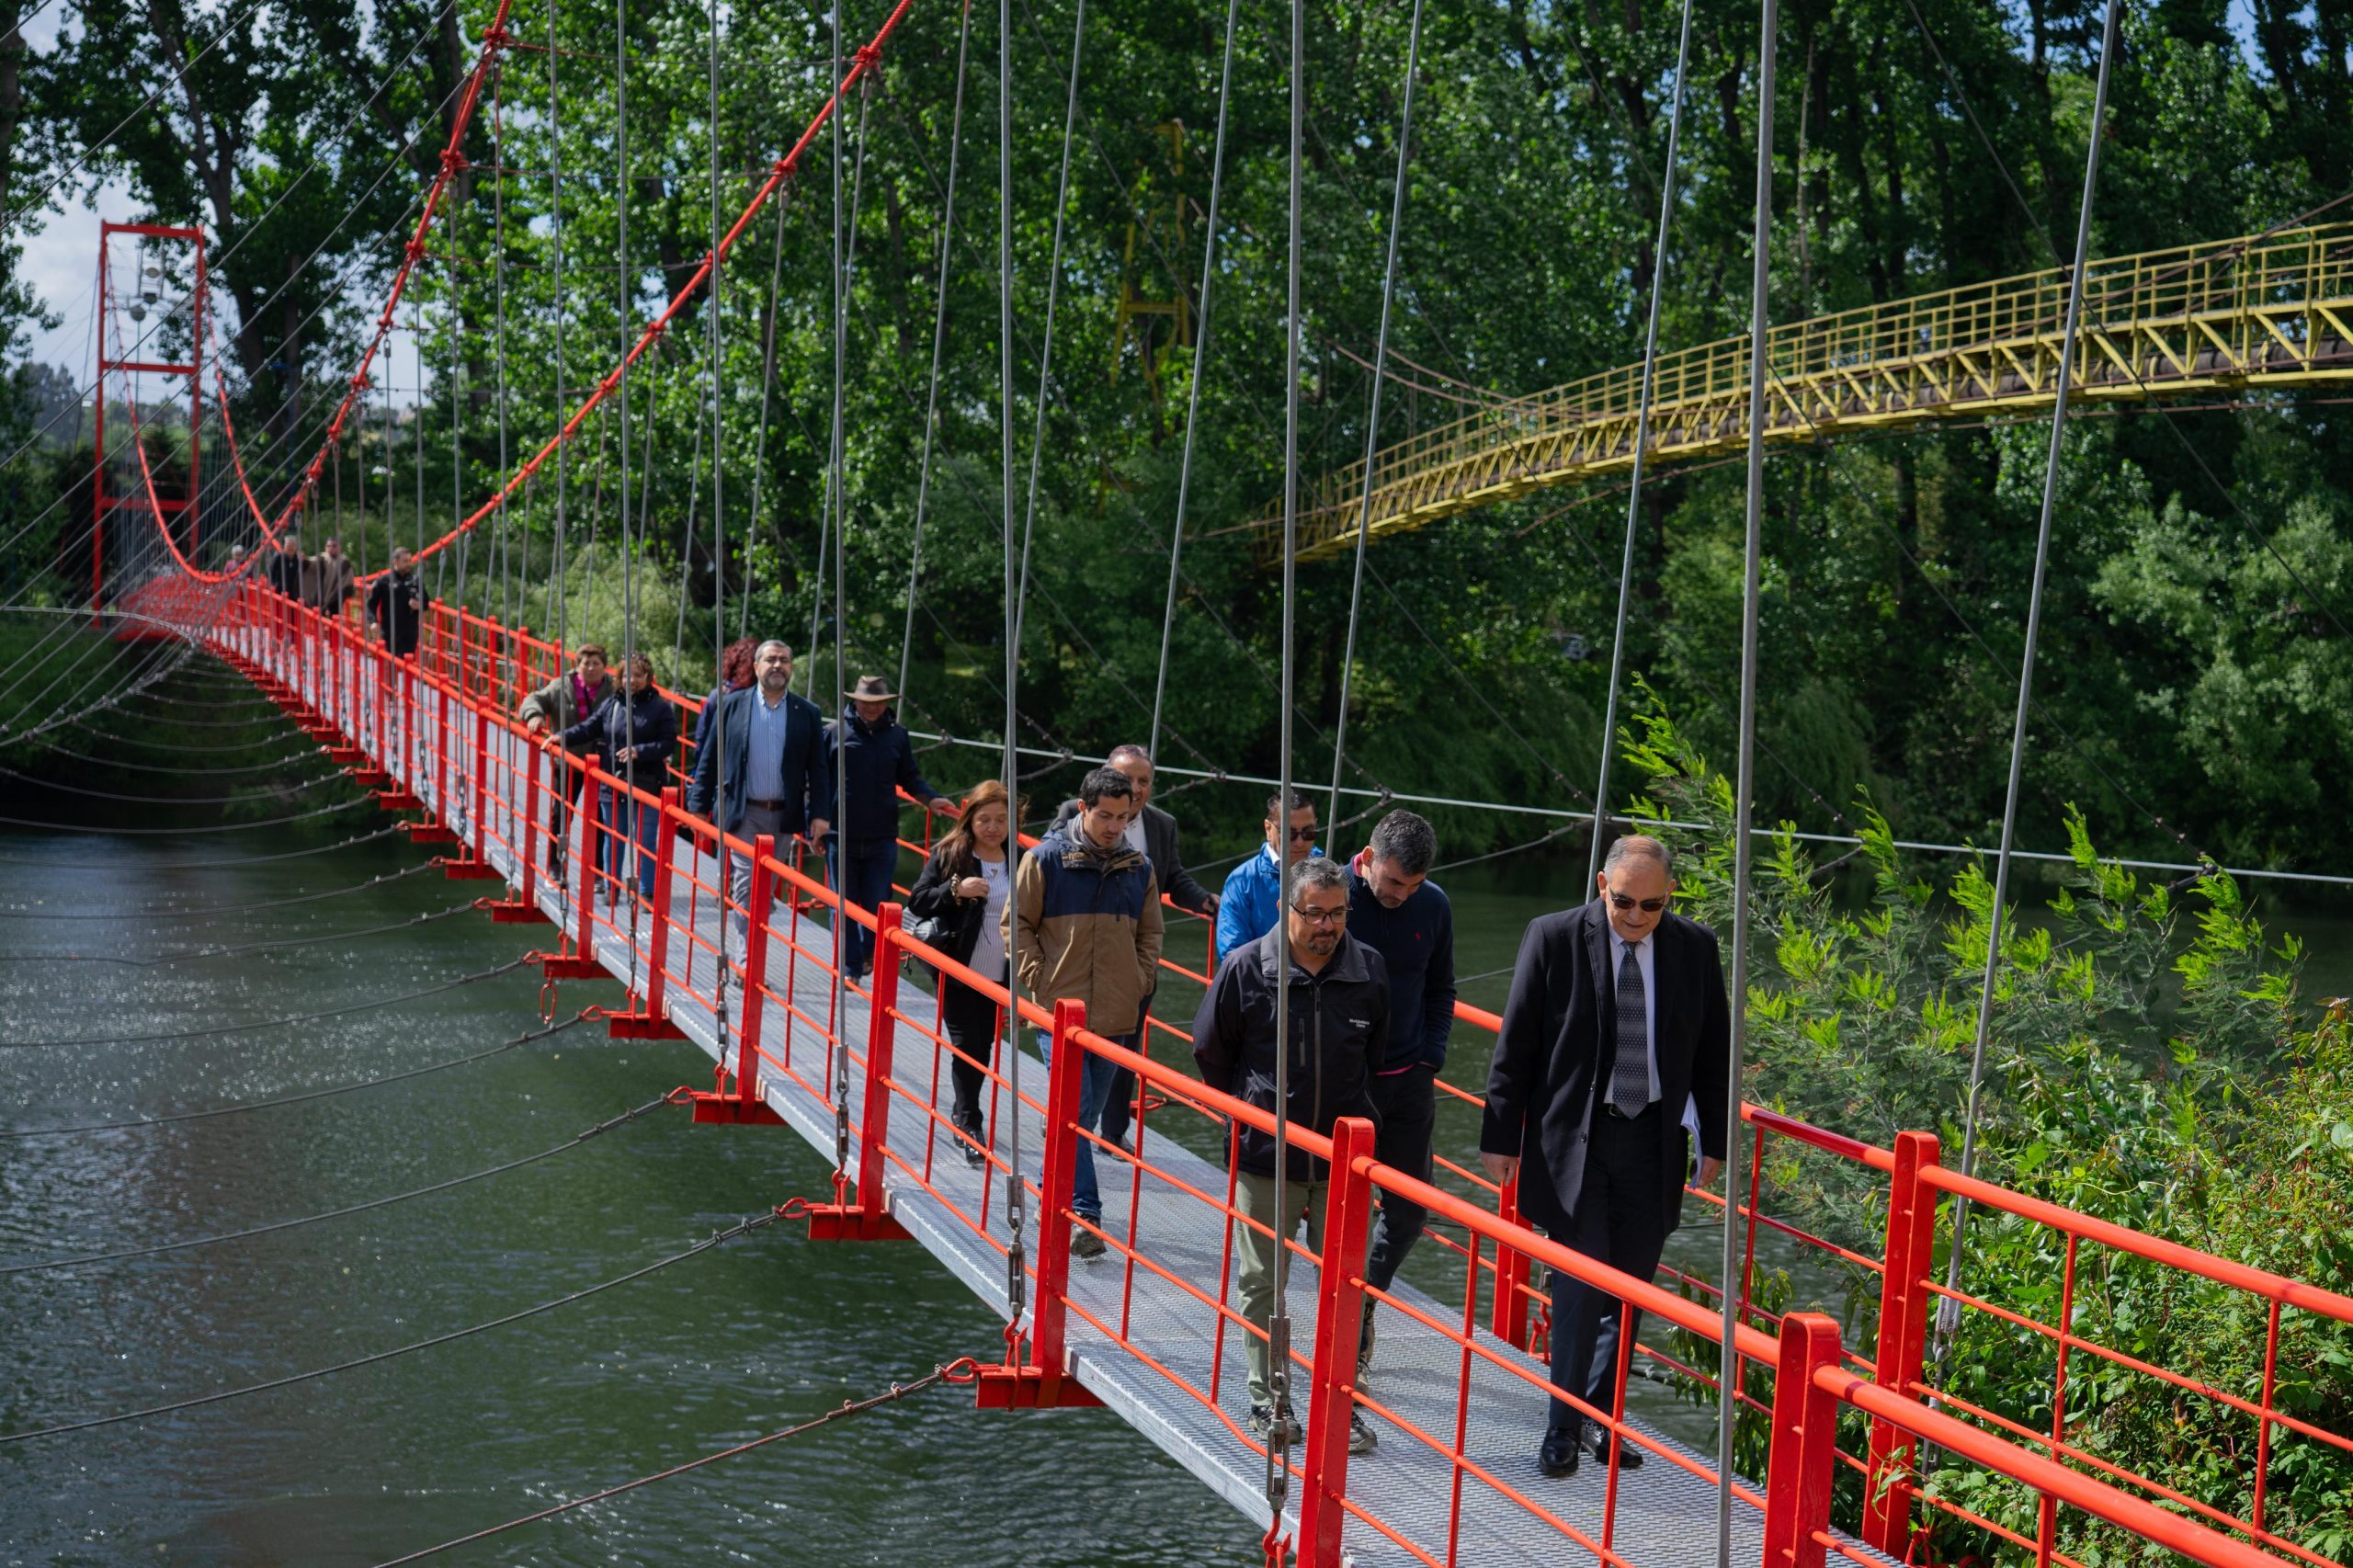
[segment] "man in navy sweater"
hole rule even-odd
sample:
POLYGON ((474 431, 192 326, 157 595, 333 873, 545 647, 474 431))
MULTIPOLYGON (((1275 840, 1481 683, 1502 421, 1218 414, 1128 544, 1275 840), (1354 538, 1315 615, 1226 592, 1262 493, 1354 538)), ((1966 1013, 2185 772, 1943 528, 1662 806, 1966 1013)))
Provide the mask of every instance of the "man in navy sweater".
MULTIPOLYGON (((1457 996, 1450 903, 1440 887, 1427 880, 1436 851, 1435 833, 1426 819, 1407 810, 1390 812, 1374 827, 1370 843, 1347 866, 1348 935, 1381 955, 1387 971, 1390 1016, 1387 1053, 1371 1084, 1379 1117, 1374 1153, 1380 1162, 1427 1182, 1432 1176, 1436 1080, 1445 1062, 1457 996)), ((1425 1225, 1426 1209, 1386 1192, 1366 1260, 1365 1283, 1386 1290, 1425 1225)), ((1373 1300, 1368 1295, 1359 1344, 1358 1386, 1365 1386, 1373 1347, 1373 1300)))

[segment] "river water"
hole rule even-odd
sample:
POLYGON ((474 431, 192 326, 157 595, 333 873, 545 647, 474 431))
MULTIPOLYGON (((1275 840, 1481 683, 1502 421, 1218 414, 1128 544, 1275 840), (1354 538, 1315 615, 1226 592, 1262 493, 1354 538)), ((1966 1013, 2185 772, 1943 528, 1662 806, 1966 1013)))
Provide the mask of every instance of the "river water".
MULTIPOLYGON (((591 1299, 515 1325, 290 1389, 0 1448, 0 1563, 374 1563, 804 1419, 961 1356, 1000 1349, 998 1320, 913 1245, 813 1245, 781 1224, 591 1299)), ((147 1117, 324 1088, 480 1051, 537 1023, 540 983, 527 969, 412 1001, 287 1028, 145 1043, 55 1044, 252 1021, 416 991, 517 956, 546 933, 462 915, 367 936, 336 937, 454 907, 483 889, 426 874, 297 904, 417 864, 424 852, 389 842, 276 861, 205 867, 199 862, 305 846, 284 834, 237 832, 185 839, 96 834, 0 836, 0 1130, 147 1117), (134 967, 108 960, 318 936, 316 944, 134 967), (245 913, 158 915, 256 904, 245 913)), ((650 1264, 790 1195, 820 1193, 828 1167, 792 1133, 695 1127, 667 1109, 517 1171, 433 1196, 286 1233, 145 1258, 0 1277, 0 1434, 139 1409, 326 1365, 495 1317, 650 1264)), ((1255 1529, 1106 1412, 981 1415, 961 1391, 937 1389, 697 1473, 448 1554, 448 1562, 1242 1564, 1258 1561, 1255 1529)), ((707 1059, 687 1044, 609 1041, 586 1026, 469 1065, 334 1098, 156 1127, 0 1142, 0 1267, 208 1235, 368 1200, 541 1151, 683 1082, 707 1082, 707 1059)), ((1527 918, 1559 903, 1581 865, 1454 873, 1461 972, 1508 966, 1527 918)), ((1646 1390, 1652 1417, 1702 1444, 1712 1417, 1646 1390)), ((1458 1109, 1440 1126, 1441 1147, 1467 1153, 1476 1124, 1458 1109)), ((619 1000, 615 986, 572 984, 561 1007, 619 1000)), ((1484 1051, 1459 1051, 1448 1077, 1475 1087, 1484 1051)), ((1426 1245, 1408 1273, 1442 1288, 1442 1254, 1426 1245)), ((1693 1262, 1711 1255, 1718 1232, 1695 1229, 1677 1246, 1693 1262)), ((1466 1000, 1500 1006, 1501 976, 1466 985, 1466 1000)), ((1185 1017, 1193 994, 1172 985, 1162 1014, 1185 1017)))

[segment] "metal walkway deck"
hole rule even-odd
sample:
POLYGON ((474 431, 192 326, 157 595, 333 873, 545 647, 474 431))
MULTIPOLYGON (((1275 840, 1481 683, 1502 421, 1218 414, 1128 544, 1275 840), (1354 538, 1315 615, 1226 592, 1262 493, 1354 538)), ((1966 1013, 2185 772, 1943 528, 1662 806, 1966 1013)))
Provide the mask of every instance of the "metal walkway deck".
MULTIPOLYGON (((1599 1542, 1608 1538, 1648 1564, 1714 1564, 1716 1494, 1712 1481, 1658 1457, 1620 1481, 1615 1517, 1605 1538, 1605 1471, 1591 1464, 1570 1481, 1543 1479, 1534 1463, 1544 1399, 1522 1379, 1474 1358, 1460 1480, 1447 1456, 1390 1433, 1378 1453, 1351 1461, 1350 1494, 1379 1495, 1383 1520, 1436 1562, 1557 1564, 1565 1550, 1562 1533, 1495 1487, 1510 1486, 1599 1542)), ((1261 1528, 1268 1523, 1262 1456, 1243 1441, 1248 1398, 1238 1336, 1185 1290, 1114 1250, 1099 1260, 1072 1264, 1069 1339, 1074 1372, 1087 1389, 1261 1528)), ((892 1165, 882 1174, 892 1216, 980 1298, 1003 1315, 1006 1251, 1000 1205, 942 1130, 926 1140, 928 1184, 892 1165)), ((761 1041, 772 1069, 761 1084, 764 1101, 823 1155, 832 1156, 835 1136, 822 1020, 833 1008, 830 971, 772 936, 767 984, 793 1006, 761 1041)), ((1149 1244, 1153 1263, 1218 1300, 1224 1237, 1218 1211, 1176 1188, 1174 1181, 1222 1195, 1225 1172, 1166 1138, 1154 1139, 1133 1233, 1149 1244)), ((1452 1435, 1464 1354, 1461 1346, 1393 1312, 1385 1314, 1369 1398, 1427 1430, 1452 1435)), ((713 979, 717 913, 674 890, 669 947, 671 1021, 716 1062, 723 1059, 722 1029, 699 994, 713 979), (688 939, 690 917, 705 947, 688 939)), ((893 1074, 902 1084, 946 1084, 942 1052, 919 1032, 901 1028, 893 1074)), ((1135 1167, 1098 1153, 1108 1234, 1129 1237, 1135 1167)), ((623 982, 647 971, 648 941, 598 923, 595 957, 623 982)), ((1354 1562, 1406 1564, 1416 1558, 1363 1521, 1351 1518, 1345 1538, 1354 1562)), ((1313 1267, 1295 1257, 1290 1296, 1297 1347, 1312 1346, 1317 1291, 1313 1267)), ((446 824, 470 835, 463 788, 440 800, 431 768, 415 770, 410 787, 446 824)), ((494 809, 487 858, 514 881, 522 872, 509 844, 522 835, 494 809)), ((1733 1562, 1758 1561, 1763 1532, 1757 1508, 1735 1508, 1733 1562)), ((1041 1179, 1038 1117, 1024 1109, 1018 1163, 1031 1183, 1041 1179)), ((868 1000, 847 990, 841 1026, 853 1042, 868 1038, 868 1000)), ((1022 1052, 1024 1096, 1043 1098, 1048 1071, 1034 1052, 1022 1052)), ((540 881, 539 905, 561 929, 572 916, 563 891, 540 881)), ((689 850, 665 835, 676 890, 691 890, 689 850)), ((1393 1292, 1445 1322, 1461 1312, 1399 1282, 1393 1292)), ((799 926, 812 952, 830 951, 829 930, 813 918, 799 926)), ((428 709, 415 740, 425 756, 446 740, 428 709)), ((494 767, 524 765, 514 740, 494 734, 494 767)), ((849 1074, 851 1127, 863 1117, 863 1074, 849 1074)), ((1011 1131, 1000 1092, 992 1131, 1001 1152, 1011 1131)), ((1495 1344, 1496 1351, 1540 1373, 1536 1360, 1495 1344)), ((707 886, 717 881, 707 857, 698 873, 707 886)), ((863 1181, 853 1136, 850 1174, 863 1181)), ((370 734, 375 716, 365 711, 357 727, 370 734)))

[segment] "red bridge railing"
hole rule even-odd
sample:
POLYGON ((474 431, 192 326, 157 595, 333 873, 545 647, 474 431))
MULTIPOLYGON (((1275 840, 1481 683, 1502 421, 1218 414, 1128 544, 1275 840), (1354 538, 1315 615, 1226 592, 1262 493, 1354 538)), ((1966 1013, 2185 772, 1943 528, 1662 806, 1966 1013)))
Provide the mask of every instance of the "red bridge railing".
MULTIPOLYGON (((1736 1479, 1733 1496, 1763 1541, 1762 1568, 1813 1568, 1833 1552, 1858 1562, 1933 1558, 1954 1528, 1981 1550, 2076 1568, 2109 1556, 2062 1551, 2087 1518, 2210 1565, 2343 1564, 2274 1526, 2267 1489, 2283 1441, 2353 1455, 2353 1441, 2284 1404, 2277 1375, 2285 1313, 2353 1325, 2353 1298, 2209 1256, 1944 1168, 1934 1136, 1907 1131, 1884 1149, 1751 1105, 1748 1147, 1729 1199, 1698 1193, 1745 1227, 1734 1396, 1763 1418, 1762 1487, 1736 1479), (2254 1391, 2218 1387, 2085 1333, 2078 1263, 2086 1247, 2237 1295, 2265 1324, 2265 1373, 2254 1391), (2252 1498, 2244 1508, 2139 1473, 2070 1437, 2069 1369, 2084 1359, 2164 1385, 2188 1422, 2238 1422, 2254 1451, 2252 1498), (1942 1286, 1936 1272, 1939 1211, 1960 1198, 2046 1237, 2063 1262, 2047 1312, 1942 1286), (1926 1353, 1939 1308, 2006 1325, 2012 1346, 2042 1346, 2053 1366, 2046 1410, 2020 1413, 1973 1403, 1933 1380, 1926 1353), (1768 1147, 1878 1183, 1886 1223, 1877 1256, 1763 1211, 1768 1147), (1832 1261, 1877 1287, 1870 1343, 1848 1346, 1829 1316, 1764 1309, 1754 1290, 1760 1239, 1832 1261), (1953 1490, 1923 1480, 1923 1445, 1985 1483, 1953 1490), (2031 1508, 2030 1532, 1995 1516, 1990 1487, 2031 1508)), ((676 784, 647 791, 532 744, 510 716, 521 695, 562 668, 561 648, 456 608, 432 606, 416 655, 395 661, 355 627, 247 584, 201 637, 306 715, 391 802, 430 806, 417 836, 458 838, 457 869, 506 862, 527 920, 550 877, 564 871, 563 946, 550 971, 585 973, 617 949, 638 1006, 614 1020, 654 1032, 684 997, 720 1018, 722 1101, 756 1121, 770 1091, 830 1107, 843 1050, 862 1096, 849 1214, 888 1232, 888 1178, 919 1186, 1001 1262, 1011 1255, 997 1206, 1012 1161, 995 1135, 1015 1094, 1002 1062, 984 1062, 992 1180, 960 1199, 938 1179, 960 1138, 940 1100, 945 1066, 957 1059, 934 998, 899 983, 906 956, 1006 1005, 1004 988, 908 937, 894 905, 847 913, 878 937, 863 1038, 843 1039, 842 1018, 801 1001, 801 968, 829 977, 836 899, 791 846, 736 840, 681 809, 676 784), (594 808, 604 794, 644 808, 655 846, 650 890, 605 853, 626 837, 594 808), (749 896, 736 903, 721 870, 722 851, 752 858, 749 896), (715 944, 704 916, 733 917, 765 939, 715 944), (678 866, 666 847, 679 835, 697 852, 678 866)), ((1432 1184, 1377 1163, 1369 1123, 1344 1119, 1328 1138, 1292 1128, 1293 1143, 1335 1166, 1321 1246, 1283 1244, 1316 1281, 1315 1336, 1286 1349, 1305 1400, 1306 1442, 1290 1459, 1299 1562, 1336 1564, 1349 1523, 1423 1563, 1462 1562, 1481 1531, 1539 1532, 1608 1565, 1639 1562, 1644 1546, 1623 1538, 1620 1465, 1608 1465, 1598 1513, 1529 1484, 1529 1410, 1557 1394, 1529 1353, 1548 1328, 1531 1265, 1586 1279, 1701 1346, 1721 1345, 1720 1284, 1667 1270, 1663 1283, 1621 1276, 1519 1223, 1512 1193, 1443 1153, 1432 1184), (1363 1280, 1370 1215, 1383 1193, 1426 1206, 1461 1295, 1446 1305, 1363 1280), (1357 1382, 1356 1324, 1368 1299, 1384 1331, 1443 1343, 1452 1392, 1413 1416, 1357 1382), (1373 1422, 1383 1445, 1444 1468, 1444 1506, 1401 1514, 1380 1487, 1350 1489, 1350 1414, 1373 1422)), ((1054 1045, 1045 1080, 1022 1085, 1023 1118, 1042 1128, 1043 1160, 1022 1178, 1038 1227, 1024 1267, 1029 1309, 999 1380, 998 1403, 1056 1403, 1077 1328, 1119 1349, 1245 1449, 1259 1445, 1228 1410, 1242 1337, 1266 1335, 1230 1301, 1240 1213, 1229 1161, 1212 1180, 1196 1155, 1272 1119, 1159 1059, 1092 1034, 1077 1004, 1024 1002, 1020 1015, 1054 1045), (1130 1149, 1077 1126, 1081 1063, 1089 1054, 1133 1070, 1148 1091, 1130 1149), (1214 1277, 1188 1267, 1143 1221, 1145 1195, 1197 1214, 1222 1238, 1214 1277), (1145 1302, 1190 1317, 1210 1346, 1199 1365, 1155 1355, 1135 1331, 1145 1302), (1105 1186, 1127 1185, 1125 1221, 1087 1221, 1071 1209, 1080 1142, 1090 1142, 1105 1186), (1116 1300, 1072 1289, 1070 1236, 1081 1224, 1098 1232, 1121 1280, 1116 1300)), ((1714 1484, 1712 1467, 1598 1410, 1586 1411, 1661 1467, 1714 1484)), ((1638 1355, 1710 1388, 1713 1372, 1625 1335, 1617 1372, 1621 1397, 1638 1355)), ((1493 1031, 1495 1016, 1464 1006, 1462 1023, 1493 1031)))

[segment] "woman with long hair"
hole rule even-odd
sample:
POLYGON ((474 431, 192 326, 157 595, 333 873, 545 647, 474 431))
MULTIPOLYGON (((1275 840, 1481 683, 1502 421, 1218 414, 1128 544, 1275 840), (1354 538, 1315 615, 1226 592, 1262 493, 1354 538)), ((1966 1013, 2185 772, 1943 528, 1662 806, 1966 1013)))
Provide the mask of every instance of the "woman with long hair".
MULTIPOLYGON (((635 651, 624 660, 622 682, 586 715, 564 731, 549 733, 540 743, 550 749, 596 747, 602 768, 624 785, 657 797, 666 780, 666 766, 678 746, 676 709, 658 691, 651 658, 635 651)), ((634 843, 639 894, 649 900, 653 895, 658 854, 667 850, 659 841, 659 805, 636 798, 628 789, 603 785, 600 817, 606 830, 604 859, 609 903, 623 886, 634 843)))
MULTIPOLYGON (((1006 788, 991 778, 973 787, 962 797, 959 819, 936 845, 909 895, 905 907, 911 915, 938 922, 939 934, 934 947, 984 977, 1002 982, 1006 972, 1004 917, 1010 884, 1007 842, 1012 828, 1006 788)), ((965 1163, 977 1168, 985 1163, 986 1134, 981 1105, 983 1092, 1002 1031, 1001 1008, 993 997, 943 973, 938 983, 942 1019, 951 1046, 952 1125, 959 1131, 965 1163)))
POLYGON ((710 726, 725 695, 752 686, 756 678, 756 653, 762 640, 745 635, 726 645, 721 653, 720 683, 705 697, 698 712, 693 731, 692 745, 698 758, 709 741, 710 726))

